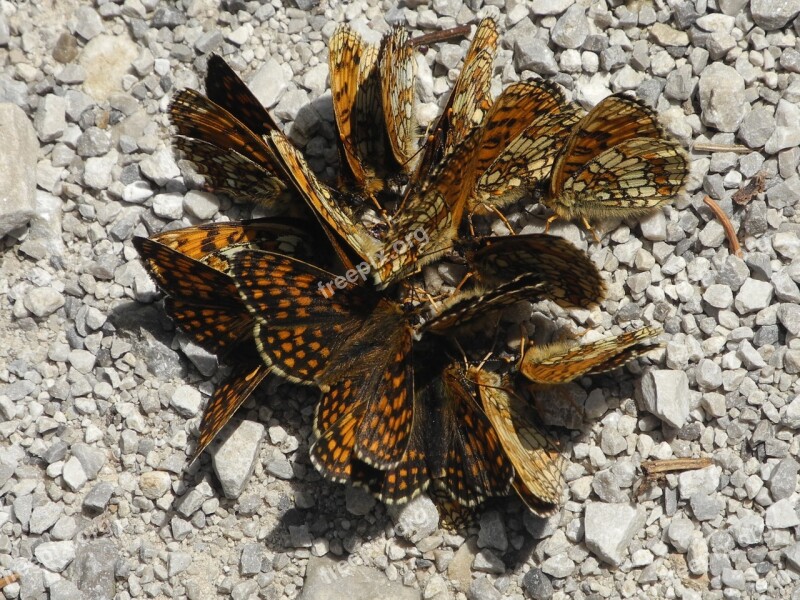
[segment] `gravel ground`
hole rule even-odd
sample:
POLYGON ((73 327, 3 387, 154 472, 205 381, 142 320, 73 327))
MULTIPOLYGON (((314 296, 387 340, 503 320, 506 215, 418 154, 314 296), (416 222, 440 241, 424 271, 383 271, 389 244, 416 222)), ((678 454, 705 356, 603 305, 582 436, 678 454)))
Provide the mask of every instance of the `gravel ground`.
MULTIPOLYGON (((597 1, 550 0, 470 2, 409 0, 399 7, 388 1, 270 3, 210 0, 0 2, 0 244, 0 576, 16 571, 22 577, 1 590, 5 598, 277 598, 331 599, 800 598, 800 553, 797 485, 800 417, 800 219, 800 147, 800 0, 597 1), (693 150, 693 172, 686 196, 644 221, 606 223, 598 245, 572 224, 555 230, 586 250, 607 276, 611 294, 599 311, 557 316, 571 331, 597 337, 648 323, 663 323, 665 347, 615 374, 582 380, 558 391, 550 421, 572 426, 565 506, 550 520, 535 519, 515 498, 496 502, 481 515, 479 534, 465 539, 438 528, 436 509, 426 497, 392 512, 360 491, 322 482, 307 459, 313 396, 276 381, 263 385, 223 444, 187 468, 203 404, 219 378, 216 361, 173 332, 129 240, 170 225, 249 216, 252 208, 197 191, 196 181, 183 177, 171 154, 165 109, 175 89, 201 86, 204 54, 221 53, 243 76, 320 171, 336 165, 325 46, 337 23, 348 21, 374 41, 395 22, 420 33, 475 21, 481 10, 496 11, 503 34, 494 90, 522 77, 550 77, 588 107, 611 91, 631 90, 659 111, 668 129, 688 146, 713 140, 718 152, 693 150), (640 462, 649 458, 712 456, 714 467, 681 474, 636 496, 640 462), (734 255, 720 223, 702 201, 706 193, 721 203, 739 235, 743 259, 734 255), (766 188, 743 205, 731 201, 734 192, 761 172, 766 188), (578 417, 566 397, 583 408, 578 417)), ((429 120, 457 70, 468 41, 434 45, 420 60, 420 117, 429 120)), ((528 206, 510 218, 521 230, 542 231, 544 211, 528 206)), ((543 328, 545 320, 525 308, 515 318, 543 328)))

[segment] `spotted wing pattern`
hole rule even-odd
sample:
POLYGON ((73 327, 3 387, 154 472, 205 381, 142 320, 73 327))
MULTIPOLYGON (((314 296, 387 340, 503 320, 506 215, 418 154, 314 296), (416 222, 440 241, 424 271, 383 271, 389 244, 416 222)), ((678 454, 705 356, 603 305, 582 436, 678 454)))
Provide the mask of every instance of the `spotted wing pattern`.
POLYGON ((173 142, 175 147, 205 178, 214 191, 225 193, 235 198, 242 198, 270 205, 278 199, 286 189, 278 159, 263 139, 225 109, 194 90, 182 90, 176 94, 169 108, 171 120, 178 133, 173 142))
POLYGON ((678 142, 667 136, 658 122, 655 113, 634 99, 621 95, 612 95, 603 100, 576 124, 554 164, 550 188, 550 196, 544 201, 562 218, 572 218, 579 215, 583 218, 635 214, 662 204, 680 192, 688 175, 688 157, 678 142))
POLYGON ((646 342, 662 333, 659 327, 645 327, 619 335, 588 343, 558 343, 528 348, 519 365, 520 372, 530 381, 543 384, 560 384, 569 382, 581 376, 605 372, 618 368, 633 359, 653 349, 658 345, 646 342))
POLYGON ((538 278, 542 285, 539 291, 540 296, 553 301, 564 308, 593 308, 605 298, 606 286, 600 273, 585 253, 579 250, 568 241, 552 236, 540 234, 528 234, 513 236, 479 237, 460 240, 458 245, 463 249, 468 264, 479 282, 487 286, 494 286, 524 275, 530 278, 538 278))
POLYGON ((504 451, 515 470, 514 487, 520 497, 533 512, 540 516, 550 516, 558 510, 564 485, 563 470, 564 461, 556 440, 544 432, 536 423, 532 415, 530 406, 494 373, 471 368, 470 375, 478 385, 483 408, 499 438, 504 451))
POLYGON ((381 96, 378 69, 378 48, 364 42, 362 38, 347 25, 341 25, 334 33, 329 44, 329 65, 331 76, 331 90, 336 121, 344 156, 344 164, 359 187, 368 193, 379 191, 382 186, 381 178, 384 174, 376 172, 376 165, 384 165, 385 137, 381 117, 381 96))
POLYGON ((412 188, 427 179, 432 169, 448 154, 453 151, 465 140, 476 125, 480 123, 491 102, 490 92, 493 62, 496 51, 498 38, 497 24, 492 18, 485 18, 479 23, 469 49, 465 57, 463 66, 440 117, 428 132, 422 156, 412 179, 412 188))
POLYGON ((459 364, 453 363, 444 370, 440 379, 435 380, 433 394, 425 400, 429 406, 428 419, 431 424, 441 424, 440 427, 428 427, 428 465, 432 475, 451 497, 463 506, 475 506, 490 497, 507 495, 514 476, 514 470, 503 450, 499 437, 478 402, 476 390, 459 364))
POLYGON ((228 111, 253 132, 260 136, 266 135, 269 131, 280 129, 277 124, 269 113, 241 79, 219 55, 211 55, 208 60, 205 84, 207 97, 214 103, 228 111))
POLYGON ((200 426, 197 445, 189 460, 194 461, 218 434, 231 419, 234 413, 239 409, 268 374, 270 370, 260 359, 250 343, 250 347, 235 354, 232 369, 228 376, 219 385, 204 410, 200 426))
POLYGON ((380 254, 382 259, 374 277, 376 282, 384 286, 389 283, 414 272, 439 257, 450 247, 456 235, 475 176, 474 170, 475 148, 478 138, 473 134, 436 167, 430 179, 404 206, 396 217, 394 230, 380 254))
POLYGON ((415 131, 417 126, 415 110, 416 62, 413 48, 409 42, 408 30, 399 26, 393 28, 390 34, 385 37, 381 48, 379 61, 380 67, 382 107, 386 127, 387 135, 395 161, 403 171, 409 172, 413 166, 413 159, 417 152, 415 131))
POLYGON ((355 214, 345 209, 345 203, 338 191, 319 181, 299 152, 284 135, 273 132, 270 140, 286 168, 286 174, 319 220, 343 263, 349 268, 355 266, 348 250, 356 253, 359 258, 375 269, 378 265, 377 261, 381 254, 381 244, 361 223, 355 214), (345 240, 345 247, 338 240, 345 240))
POLYGON ((133 243, 143 260, 145 266, 160 288, 168 295, 167 310, 180 328, 193 337, 194 341, 210 352, 223 355, 250 334, 252 321, 240 300, 236 286, 226 275, 159 242, 148 238, 134 238, 133 243))
POLYGON ((324 394, 317 411, 315 425, 316 435, 323 435, 349 408, 350 401, 345 399, 349 395, 365 405, 363 420, 357 425, 354 454, 360 461, 377 468, 386 469, 395 468, 402 458, 409 439, 413 418, 412 332, 404 314, 395 303, 383 299, 361 324, 357 331, 341 343, 317 379, 323 390, 330 388, 330 392, 324 394))
POLYGON ((476 168, 479 177, 474 194, 470 199, 470 208, 474 211, 481 204, 501 205, 515 200, 522 196, 526 190, 549 176, 555 158, 575 124, 582 117, 576 104, 568 103, 557 86, 543 81, 515 82, 506 88, 497 98, 488 113, 482 128, 476 168))
POLYGON ((354 333, 359 328, 359 321, 353 316, 355 312, 366 308, 368 301, 364 295, 351 288, 346 292, 326 286, 336 280, 334 275, 298 260, 278 254, 234 247, 220 253, 227 264, 227 273, 233 278, 242 300, 255 322, 254 335, 259 353, 266 364, 291 381, 298 383, 312 384, 339 343, 354 333))

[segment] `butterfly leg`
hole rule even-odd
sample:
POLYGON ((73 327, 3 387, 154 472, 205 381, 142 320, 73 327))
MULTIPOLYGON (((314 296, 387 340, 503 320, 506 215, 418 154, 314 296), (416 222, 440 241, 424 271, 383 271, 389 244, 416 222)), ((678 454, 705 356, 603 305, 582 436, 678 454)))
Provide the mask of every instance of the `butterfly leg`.
POLYGON ((495 205, 485 204, 489 211, 495 213, 498 218, 502 221, 512 235, 517 235, 514 229, 504 214, 503 215, 495 205))
POLYGON ((557 214, 553 214, 546 220, 545 224, 544 233, 548 233, 550 228, 551 224, 558 219, 558 215, 557 214))
POLYGON ((584 226, 593 236, 595 241, 599 244, 601 240, 595 229, 590 224, 585 216, 580 217, 584 226))

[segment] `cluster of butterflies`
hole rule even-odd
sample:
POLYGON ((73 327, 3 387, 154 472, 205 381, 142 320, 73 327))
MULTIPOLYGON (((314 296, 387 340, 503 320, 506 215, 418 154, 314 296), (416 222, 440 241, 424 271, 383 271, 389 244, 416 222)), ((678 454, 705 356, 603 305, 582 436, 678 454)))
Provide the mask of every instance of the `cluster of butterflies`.
POLYGON ((166 296, 165 309, 179 328, 232 367, 205 409, 194 460, 268 374, 319 390, 309 457, 327 480, 362 485, 387 504, 404 503, 424 491, 454 507, 473 507, 487 499, 515 492, 539 516, 556 512, 562 495, 562 458, 557 442, 539 427, 522 383, 561 384, 586 374, 611 370, 650 349, 659 328, 647 327, 593 343, 568 342, 528 348, 517 363, 496 373, 478 362, 489 345, 474 327, 521 300, 552 302, 563 308, 593 308, 604 299, 604 279, 586 255, 563 239, 544 234, 485 236, 476 234, 473 219, 495 214, 505 205, 534 193, 559 218, 589 218, 638 214, 671 200, 683 187, 689 161, 678 143, 664 134, 653 112, 631 98, 613 94, 586 114, 555 86, 543 81, 514 82, 493 100, 489 91, 499 34, 494 20, 481 20, 442 114, 422 136, 415 120, 415 47, 406 30, 396 27, 377 45, 368 44, 348 26, 339 27, 330 41, 330 78, 341 161, 339 179, 327 183, 319 179, 269 114, 221 57, 209 58, 205 96, 193 90, 179 91, 170 108, 176 147, 216 192, 285 210, 285 216, 238 222, 220 222, 167 231, 133 241, 146 266, 166 296), (420 269, 433 261, 449 261, 465 277, 439 299, 422 289, 420 269))

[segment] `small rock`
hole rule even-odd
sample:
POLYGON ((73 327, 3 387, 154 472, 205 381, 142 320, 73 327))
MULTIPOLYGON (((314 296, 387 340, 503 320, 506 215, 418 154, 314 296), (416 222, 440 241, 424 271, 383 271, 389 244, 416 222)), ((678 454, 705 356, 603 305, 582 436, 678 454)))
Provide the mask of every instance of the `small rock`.
POLYGON ((487 511, 481 516, 480 523, 480 528, 478 538, 478 546, 482 548, 493 548, 498 550, 503 554, 508 548, 508 541, 502 517, 497 511, 487 511))
POLYGON ((84 508, 97 513, 102 512, 105 510, 110 500, 114 490, 113 485, 107 482, 101 482, 94 485, 94 486, 85 497, 83 503, 84 508))
POLYGON ((419 590, 408 587, 399 582, 389 581, 383 573, 374 568, 353 564, 345 560, 337 560, 327 557, 317 557, 311 556, 306 566, 302 594, 302 600, 420 600, 421 596, 419 590))
POLYGON ((782 28, 800 13, 800 1, 796 0, 751 0, 750 5, 750 12, 756 25, 767 31, 770 31, 782 28))
POLYGON ((505 572, 506 568, 503 562, 495 553, 488 549, 484 549, 477 553, 472 566, 473 570, 493 574, 501 574, 505 572))
POLYGON ((558 19, 552 29, 550 35, 550 39, 560 47, 569 49, 578 48, 582 45, 589 33, 589 24, 585 13, 586 9, 581 5, 576 3, 569 7, 558 19))
POLYGON ((624 552, 635 535, 644 525, 646 513, 643 507, 634 508, 626 503, 614 504, 591 502, 586 504, 584 517, 585 539, 587 548, 600 559, 612 565, 616 566, 620 564, 624 557, 624 552))
POLYGON ((558 73, 558 66, 552 51, 548 46, 546 42, 538 38, 524 36, 517 39, 514 46, 514 60, 517 71, 530 70, 544 76, 550 76, 558 73))
POLYGON ((694 536, 695 531, 693 523, 688 519, 684 517, 676 517, 670 523, 667 530, 667 535, 670 542, 679 553, 686 553, 694 536))
POLYGON ((707 543, 703 538, 698 536, 693 538, 689 545, 687 553, 687 566, 692 574, 698 576, 703 575, 708 571, 709 561, 709 555, 707 543))
POLYGON ((796 510, 796 503, 789 498, 784 498, 776 502, 767 508, 765 519, 766 526, 772 529, 791 528, 800 525, 800 517, 798 517, 796 510))
POLYGON ((689 415, 690 407, 690 398, 688 377, 684 371, 662 370, 652 370, 645 373, 640 382, 641 394, 644 408, 654 414, 673 427, 678 428, 682 427, 689 415))
POLYGON ((30 533, 38 535, 43 533, 53 526, 62 514, 62 509, 59 505, 49 502, 43 505, 35 507, 32 512, 29 522, 29 529, 30 533))
POLYGON ((154 500, 160 498, 166 494, 171 488, 171 479, 169 473, 162 471, 149 471, 140 475, 139 480, 139 489, 145 497, 154 500))
POLYGON ((243 490, 255 467, 259 448, 265 434, 265 428, 262 424, 246 420, 240 422, 233 431, 216 450, 213 455, 213 466, 226 497, 233 499, 237 498, 243 490))
POLYGON ((735 69, 720 62, 713 62, 701 72, 698 88, 702 119, 705 124, 724 132, 736 132, 746 113, 746 109, 749 105, 744 94, 744 80, 735 69))
POLYGON ((187 552, 170 552, 168 556, 168 574, 170 578, 185 571, 192 563, 192 555, 187 552))
POLYGON ((689 38, 687 33, 675 29, 663 23, 655 23, 650 29, 650 35, 653 40, 662 47, 681 46, 687 46, 689 42, 689 38))
POLYGON ((88 480, 88 478, 81 463, 76 456, 71 456, 64 464, 61 475, 64 481, 72 491, 77 491, 81 489, 88 480))
POLYGON ((532 600, 549 600, 553 597, 554 590, 553 586, 549 579, 541 570, 534 567, 529 570, 522 578, 522 585, 532 600))
POLYGON ((64 305, 66 301, 63 295, 58 291, 51 287, 48 286, 44 287, 32 288, 24 295, 23 302, 25 308, 36 316, 41 318, 48 316, 53 313, 64 305))
POLYGON ((279 102, 287 89, 292 77, 291 70, 287 72, 288 66, 283 65, 273 58, 271 58, 264 62, 252 78, 248 85, 251 90, 260 102, 267 108, 272 108, 279 102))
POLYGON ((38 545, 34 551, 34 555, 39 563, 47 569, 56 573, 60 573, 74 560, 76 550, 75 543, 71 541, 58 541, 56 542, 45 542, 38 545))
POLYGON ((439 515, 435 505, 427 496, 423 495, 416 498, 404 506, 390 509, 395 525, 395 531, 397 535, 414 543, 418 542, 437 530, 439 519, 439 515))
POLYGON ((36 172, 39 150, 37 134, 24 111, 15 104, 0 104, 0 144, 5 148, 14 148, 14 152, 0 152, 0 239, 6 234, 27 224, 35 214, 36 172))
POLYGON ((759 543, 763 540, 764 522, 762 517, 750 511, 744 511, 746 514, 739 519, 730 529, 731 532, 737 544, 742 547, 754 545, 759 543))
POLYGON ((177 387, 170 400, 170 405, 182 416, 189 418, 196 416, 199 412, 202 402, 202 398, 200 392, 195 387, 187 385, 181 385, 177 387))
POLYGON ((768 306, 772 300, 774 289, 770 283, 750 278, 748 278, 741 287, 736 297, 734 305, 738 313, 743 315, 762 310, 768 306))
POLYGON ((349 513, 358 516, 363 516, 368 514, 374 507, 376 503, 376 499, 367 491, 361 488, 350 486, 345 491, 345 498, 346 508, 349 513))
POLYGON ((772 497, 776 501, 788 498, 793 494, 796 488, 798 477, 798 470, 799 466, 796 460, 792 456, 787 456, 778 463, 773 470, 767 483, 772 497))

